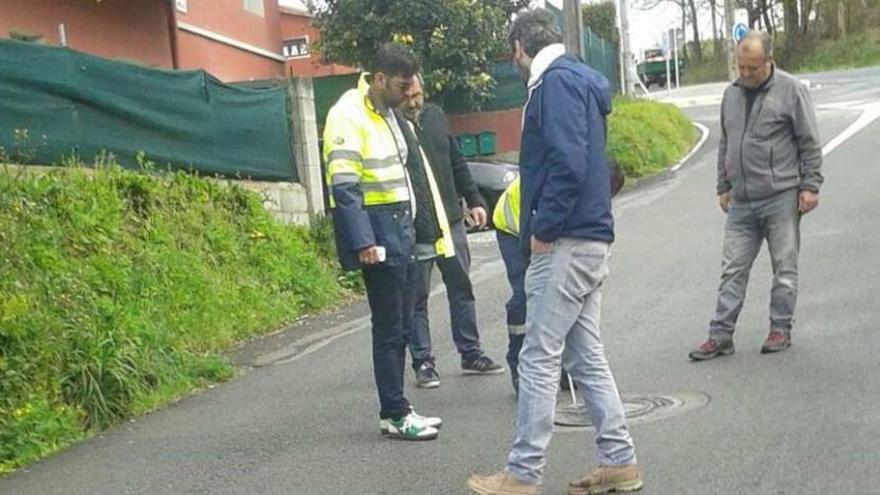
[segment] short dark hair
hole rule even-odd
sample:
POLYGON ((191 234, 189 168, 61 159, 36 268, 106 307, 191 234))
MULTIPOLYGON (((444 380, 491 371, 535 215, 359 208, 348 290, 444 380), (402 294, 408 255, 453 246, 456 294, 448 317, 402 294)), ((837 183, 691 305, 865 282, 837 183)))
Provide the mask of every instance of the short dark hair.
POLYGON ((518 13, 511 27, 508 40, 512 52, 515 46, 515 40, 520 42, 526 54, 530 57, 535 57, 539 51, 550 44, 559 43, 563 41, 562 33, 555 16, 549 10, 542 8, 538 8, 531 10, 525 10, 518 13))
POLYGON ((407 48, 399 43, 387 42, 382 45, 377 52, 371 70, 374 73, 381 72, 389 77, 393 77, 397 76, 405 78, 410 78, 419 71, 419 65, 413 53, 407 48))

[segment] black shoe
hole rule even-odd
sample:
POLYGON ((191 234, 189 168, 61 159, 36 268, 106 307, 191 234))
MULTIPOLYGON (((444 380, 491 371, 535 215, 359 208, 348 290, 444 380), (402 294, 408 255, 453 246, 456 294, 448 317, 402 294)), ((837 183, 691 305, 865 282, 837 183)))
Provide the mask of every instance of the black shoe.
POLYGON ((462 369, 464 374, 500 374, 505 371, 505 367, 499 364, 495 363, 492 359, 485 355, 479 355, 476 358, 462 361, 462 369))
POLYGON ((422 388, 437 388, 440 384, 440 379, 433 362, 429 361, 425 361, 419 368, 415 370, 416 382, 417 387, 422 388))

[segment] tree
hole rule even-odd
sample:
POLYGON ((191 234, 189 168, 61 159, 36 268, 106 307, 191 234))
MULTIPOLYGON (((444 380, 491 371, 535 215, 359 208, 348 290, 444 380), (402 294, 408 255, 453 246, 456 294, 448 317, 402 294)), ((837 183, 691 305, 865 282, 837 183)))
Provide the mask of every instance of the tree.
POLYGON ((721 51, 719 43, 718 29, 717 20, 717 4, 716 0, 707 0, 709 7, 711 15, 712 26, 713 42, 713 54, 716 58, 721 55, 721 51))
POLYGON ((783 22, 785 33, 784 45, 783 46, 784 50, 781 64, 790 70, 797 67, 800 61, 801 56, 800 52, 801 45, 800 40, 799 21, 798 0, 782 0, 783 8, 783 22))
POLYGON ((439 2, 432 0, 307 0, 307 6, 314 16, 311 24, 320 30, 321 38, 316 47, 326 61, 365 68, 369 66, 377 47, 388 41, 396 41, 408 44, 419 59, 426 84, 424 89, 436 99, 444 99, 452 95, 466 99, 468 104, 476 104, 488 97, 495 82, 488 72, 489 65, 507 50, 507 25, 512 13, 528 4, 528 0, 451 0, 439 2))
POLYGON ((703 56, 701 42, 699 32, 697 10, 695 0, 688 0, 688 6, 691 16, 693 39, 694 52, 695 62, 702 62, 703 56))
POLYGON ((775 25, 771 19, 770 14, 772 7, 772 0, 759 0, 762 11, 762 16, 764 24, 764 28, 768 33, 772 35, 775 31, 775 25))
POLYGON ((582 6, 582 18, 584 27, 588 28, 599 37, 608 42, 618 45, 620 40, 619 32, 616 26, 617 11, 616 6, 613 0, 607 0, 599 3, 591 4, 582 6))

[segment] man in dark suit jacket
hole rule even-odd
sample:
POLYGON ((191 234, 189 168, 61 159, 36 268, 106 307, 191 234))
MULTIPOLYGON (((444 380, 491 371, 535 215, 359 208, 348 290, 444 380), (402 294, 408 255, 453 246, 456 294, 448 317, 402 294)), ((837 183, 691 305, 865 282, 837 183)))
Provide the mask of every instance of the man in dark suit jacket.
POLYGON ((412 123, 432 171, 444 205, 454 243, 455 256, 451 258, 433 257, 429 250, 415 249, 420 266, 415 280, 410 285, 416 296, 410 347, 417 385, 422 388, 436 388, 440 383, 431 344, 427 307, 431 273, 436 260, 447 289, 453 339, 461 358, 461 367, 465 374, 499 374, 504 372, 504 367, 496 363, 484 353, 481 347, 476 321, 474 292, 469 276, 470 257, 464 221, 466 212, 462 209, 460 199, 464 197, 472 221, 481 227, 487 223, 487 214, 484 202, 473 180, 455 139, 450 132, 443 109, 433 104, 425 105, 420 75, 405 93, 405 99, 399 108, 405 117, 412 123))

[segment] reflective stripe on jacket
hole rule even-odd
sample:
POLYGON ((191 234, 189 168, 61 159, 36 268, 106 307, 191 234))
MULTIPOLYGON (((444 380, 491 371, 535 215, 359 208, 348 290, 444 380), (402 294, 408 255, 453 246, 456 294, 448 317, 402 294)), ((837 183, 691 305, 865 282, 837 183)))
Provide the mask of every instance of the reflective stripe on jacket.
MULTIPOLYGON (((324 155, 326 166, 326 180, 329 191, 338 253, 343 269, 351 270, 360 269, 357 252, 372 246, 386 247, 386 266, 393 266, 413 261, 412 248, 415 241, 415 232, 413 227, 412 190, 406 168, 389 123, 374 108, 368 96, 367 74, 363 74, 356 89, 348 90, 329 111, 324 131, 324 155)), ((437 242, 437 253, 448 257, 455 254, 447 224, 439 222, 443 236, 437 242)), ((435 205, 439 205, 438 217, 445 219, 439 194, 432 194, 435 205)), ((403 127, 410 124, 398 121, 403 127)))

